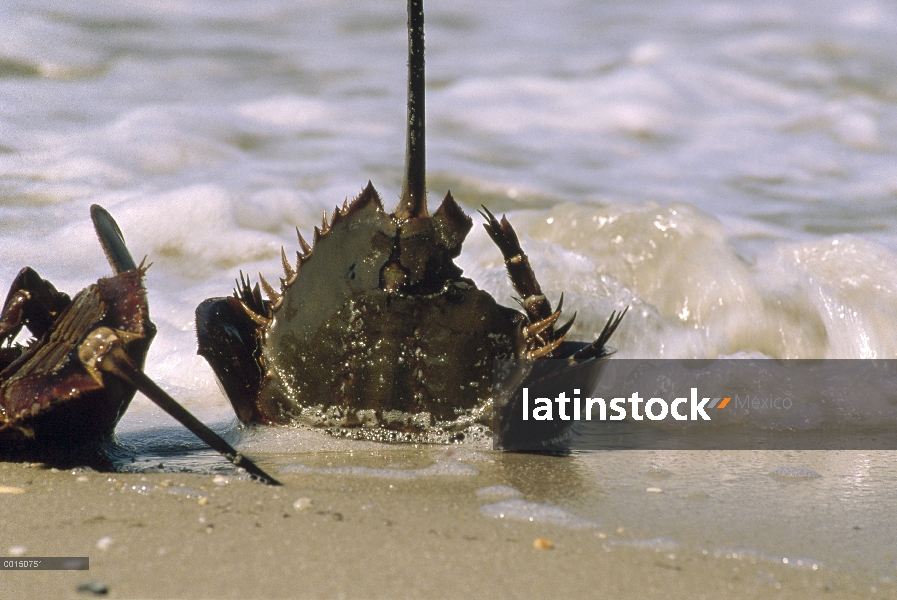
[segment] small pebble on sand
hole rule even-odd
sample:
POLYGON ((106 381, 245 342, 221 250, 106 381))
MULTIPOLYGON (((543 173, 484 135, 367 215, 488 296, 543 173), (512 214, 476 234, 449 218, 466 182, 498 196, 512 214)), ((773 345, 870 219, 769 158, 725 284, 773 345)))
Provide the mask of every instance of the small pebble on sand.
POLYGON ((307 510, 312 508, 312 502, 310 498, 305 497, 301 497, 294 502, 293 506, 296 511, 302 511, 307 510))
POLYGON ((105 551, 111 546, 113 542, 113 538, 109 536, 104 536, 97 542, 96 547, 98 550, 105 551))

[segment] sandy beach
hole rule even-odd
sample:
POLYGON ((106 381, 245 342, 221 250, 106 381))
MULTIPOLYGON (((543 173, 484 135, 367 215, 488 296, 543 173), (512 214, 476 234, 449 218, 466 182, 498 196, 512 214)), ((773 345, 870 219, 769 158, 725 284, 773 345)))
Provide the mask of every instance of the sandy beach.
MULTIPOLYGON (((435 598, 480 597, 755 598, 848 598, 897 596, 895 583, 872 581, 865 569, 788 564, 761 556, 686 547, 628 526, 626 517, 595 522, 544 501, 562 489, 574 495, 584 491, 570 488, 571 458, 506 454, 483 449, 352 444, 350 450, 261 457, 266 469, 278 465, 283 487, 267 486, 235 476, 164 473, 101 473, 85 469, 57 470, 27 463, 0 463, 0 498, 5 516, 0 527, 3 554, 23 556, 89 556, 90 571, 3 571, 2 597, 33 598, 93 597, 95 593, 78 591, 78 586, 91 581, 105 584, 110 598, 435 598)), ((665 494, 658 486, 639 496, 646 505, 665 494)))

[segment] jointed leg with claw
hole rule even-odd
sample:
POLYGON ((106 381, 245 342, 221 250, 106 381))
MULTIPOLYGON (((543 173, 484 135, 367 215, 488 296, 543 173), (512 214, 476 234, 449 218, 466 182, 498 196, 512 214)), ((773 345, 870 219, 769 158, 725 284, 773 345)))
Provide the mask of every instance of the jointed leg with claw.
MULTIPOLYGON (((569 321, 556 330, 553 326, 560 316, 563 303, 563 294, 559 300, 557 310, 553 312, 550 303, 543 293, 527 257, 520 245, 516 232, 504 216, 499 221, 487 208, 483 207, 480 213, 486 220, 483 226, 502 253, 511 283, 520 297, 519 301, 525 312, 530 324, 523 328, 527 345, 526 358, 532 359, 544 356, 553 356, 564 340, 576 317, 576 312, 569 321)), ((619 313, 613 312, 600 335, 594 342, 571 355, 576 359, 583 359, 603 356, 605 345, 619 325, 628 308, 619 313)))
POLYGON ((482 207, 481 214, 486 220, 483 226, 502 253, 509 276, 514 289, 520 297, 518 301, 525 311, 529 324, 524 329, 527 358, 537 358, 549 355, 560 346, 567 331, 573 323, 573 318, 556 332, 554 325, 560 315, 563 298, 561 298, 557 312, 552 310, 550 303, 543 293, 526 255, 521 247, 515 231, 504 216, 500 221, 486 208, 482 207))
POLYGON ((68 295, 57 291, 51 283, 41 278, 38 273, 29 267, 25 267, 19 273, 13 282, 0 316, 0 371, 22 354, 24 347, 13 345, 13 341, 25 325, 34 338, 41 338, 71 301, 68 295))

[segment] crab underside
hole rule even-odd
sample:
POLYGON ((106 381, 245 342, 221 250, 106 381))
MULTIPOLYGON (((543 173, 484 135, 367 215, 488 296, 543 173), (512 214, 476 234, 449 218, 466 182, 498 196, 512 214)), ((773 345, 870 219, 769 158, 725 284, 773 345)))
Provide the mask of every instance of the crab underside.
POLYGON ((104 208, 94 204, 91 214, 98 238, 116 275, 93 283, 71 299, 28 267, 22 269, 14 281, 0 314, 0 459, 37 460, 60 466, 88 465, 111 470, 112 463, 105 450, 115 427, 138 390, 218 452, 260 480, 275 485, 279 483, 199 421, 143 373, 143 365, 156 329, 149 317, 144 278, 147 267, 135 264, 116 222, 104 208), (16 341, 23 327, 34 337, 25 345, 16 341))
POLYGON ((85 366, 83 343, 98 332, 113 332, 130 361, 140 370, 157 329, 150 321, 143 282, 145 268, 141 266, 120 271, 114 276, 100 279, 80 292, 72 300, 28 267, 23 268, 13 282, 0 316, 0 455, 56 456, 93 453, 111 434, 136 392, 135 388, 120 378, 101 374, 96 370, 85 366), (27 345, 13 342, 24 326, 34 338, 27 345))

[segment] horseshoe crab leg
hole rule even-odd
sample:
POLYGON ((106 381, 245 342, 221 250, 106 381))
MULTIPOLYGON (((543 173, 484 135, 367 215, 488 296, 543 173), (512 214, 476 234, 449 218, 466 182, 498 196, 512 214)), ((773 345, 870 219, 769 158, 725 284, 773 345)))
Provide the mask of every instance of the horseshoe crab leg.
POLYGON ((38 273, 28 266, 21 270, 12 284, 6 301, 0 314, 0 346, 8 345, 0 350, 0 356, 6 350, 13 351, 8 346, 18 334, 23 326, 27 326, 33 337, 41 338, 72 301, 67 294, 58 292, 50 282, 41 278, 38 273))
POLYGON ((178 403, 137 367, 124 351, 119 333, 107 327, 100 327, 90 334, 78 348, 78 357, 90 373, 104 372, 111 374, 127 382, 141 392, 212 448, 220 453, 236 466, 244 469, 267 484, 274 485, 282 485, 278 481, 269 475, 249 459, 240 453, 178 403))
MULTIPOLYGON (((549 302, 542 292, 540 285, 530 264, 527 256, 520 246, 519 240, 513 228, 503 215, 500 222, 484 205, 480 213, 486 221, 484 227, 492 240, 498 247, 502 253, 509 277, 515 290, 521 298, 523 307, 531 323, 547 319, 552 316, 553 311, 549 302)), ((548 339, 554 339, 554 329, 550 326, 548 334, 548 339)))
POLYGON ((574 360, 583 360, 595 357, 600 358, 606 354, 605 346, 613 335, 625 315, 629 309, 629 305, 620 312, 613 311, 597 339, 588 346, 576 352, 572 357, 574 360))

